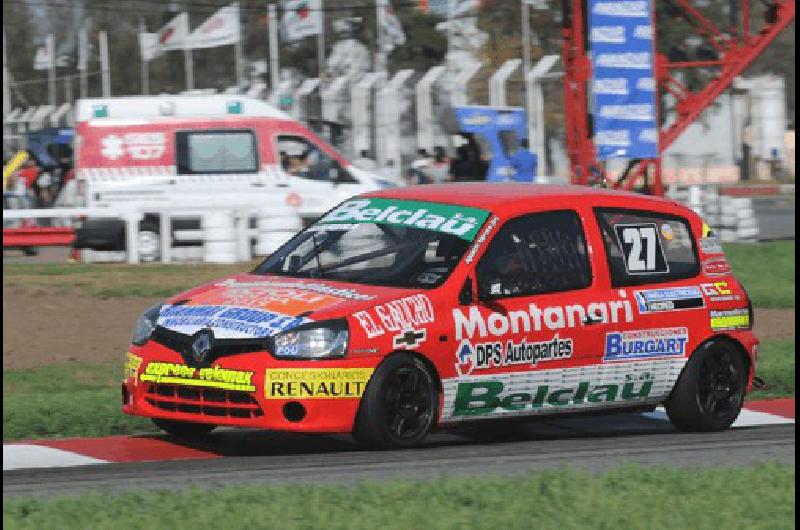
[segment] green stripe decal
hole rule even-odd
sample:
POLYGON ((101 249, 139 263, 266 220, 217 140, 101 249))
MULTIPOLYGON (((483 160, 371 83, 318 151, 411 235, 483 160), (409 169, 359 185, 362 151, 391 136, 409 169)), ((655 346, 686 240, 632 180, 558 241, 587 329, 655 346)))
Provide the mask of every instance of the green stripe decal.
POLYGON ((488 211, 476 208, 430 202, 376 198, 366 198, 347 201, 318 221, 319 224, 345 224, 376 223, 410 227, 446 233, 471 242, 476 236, 479 229, 489 215, 488 211))

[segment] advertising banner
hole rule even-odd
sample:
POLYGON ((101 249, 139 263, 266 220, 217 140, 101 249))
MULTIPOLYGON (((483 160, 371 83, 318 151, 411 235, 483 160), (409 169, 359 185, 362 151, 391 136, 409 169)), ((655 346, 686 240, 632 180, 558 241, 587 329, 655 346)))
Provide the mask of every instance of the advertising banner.
POLYGON ((593 74, 590 89, 593 96, 594 138, 599 160, 619 158, 633 159, 640 158, 656 158, 658 154, 658 129, 656 108, 652 0, 589 0, 590 9, 588 25, 593 74))

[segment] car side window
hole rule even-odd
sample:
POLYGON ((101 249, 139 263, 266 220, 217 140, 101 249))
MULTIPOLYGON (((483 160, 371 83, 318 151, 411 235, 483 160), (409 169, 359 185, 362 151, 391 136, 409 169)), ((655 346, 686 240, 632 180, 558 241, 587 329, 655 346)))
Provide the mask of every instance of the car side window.
POLYGON ((700 271, 694 239, 688 221, 682 217, 654 212, 605 208, 595 208, 595 214, 602 233, 613 287, 638 285, 696 277, 700 271))
POLYGON ((354 182, 353 177, 334 159, 318 146, 304 137, 289 135, 283 135, 278 137, 276 144, 281 167, 289 175, 306 179, 319 181, 348 182, 354 182))
POLYGON ((180 131, 176 133, 176 161, 177 171, 179 175, 208 174, 258 173, 258 153, 256 137, 251 130, 199 130, 197 131, 180 131))
POLYGON ((510 220, 498 231, 476 268, 479 293, 482 298, 531 295, 573 290, 591 285, 591 270, 584 233, 579 216, 575 211, 565 210, 526 215, 510 220))

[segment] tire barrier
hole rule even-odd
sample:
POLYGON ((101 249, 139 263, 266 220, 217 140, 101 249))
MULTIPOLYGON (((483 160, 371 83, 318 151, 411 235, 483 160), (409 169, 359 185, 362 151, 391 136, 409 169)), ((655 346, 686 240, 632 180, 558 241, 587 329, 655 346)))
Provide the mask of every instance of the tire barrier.
POLYGON ((288 207, 266 209, 259 211, 256 220, 257 231, 255 253, 258 256, 266 256, 271 254, 298 232, 302 227, 302 221, 300 217, 293 208, 288 207))
POLYGON ((202 218, 203 242, 204 250, 203 261, 209 263, 234 263, 239 260, 236 227, 233 212, 228 211, 205 212, 202 218))
POLYGON ((706 186, 694 185, 687 188, 673 187, 667 193, 668 197, 682 202, 701 216, 710 227, 715 230, 723 242, 752 241, 758 241, 760 234, 758 222, 753 205, 752 199, 748 197, 736 197, 720 194, 718 186, 706 186))

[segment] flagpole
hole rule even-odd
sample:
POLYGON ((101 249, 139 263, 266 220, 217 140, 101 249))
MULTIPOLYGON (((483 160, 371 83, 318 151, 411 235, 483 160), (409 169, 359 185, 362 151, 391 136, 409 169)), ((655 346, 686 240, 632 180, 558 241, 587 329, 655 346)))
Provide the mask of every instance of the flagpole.
POLYGON ((384 7, 385 0, 376 0, 375 4, 376 6, 376 27, 377 37, 376 41, 377 49, 375 54, 374 71, 378 72, 383 71, 385 64, 383 53, 384 48, 383 37, 383 15, 381 11, 384 7))
POLYGON ((530 49, 530 22, 529 18, 530 14, 527 0, 521 0, 521 4, 523 51, 523 79, 526 80, 530 67, 531 50, 530 49))
POLYGON ((146 33, 146 28, 144 20, 141 16, 139 19, 139 41, 140 47, 141 89, 142 95, 149 95, 149 66, 148 61, 145 57, 142 42, 142 37, 140 37, 146 33))
POLYGON ((106 31, 99 31, 99 48, 101 64, 102 92, 102 97, 110 97, 111 93, 110 82, 109 59, 107 35, 106 31))
POLYGON ((10 82, 7 59, 6 38, 5 26, 3 24, 3 116, 5 117, 10 111, 11 102, 10 93, 10 82))
POLYGON ((280 67, 279 62, 278 37, 278 25, 277 8, 273 2, 268 5, 269 42, 271 91, 277 90, 279 79, 279 71, 280 67))
POLYGON ((81 26, 79 37, 79 57, 80 85, 79 90, 80 98, 86 98, 88 94, 88 78, 87 74, 88 60, 88 52, 89 48, 88 39, 88 24, 84 22, 81 26))
POLYGON ((236 80, 238 86, 241 87, 244 81, 243 56, 242 37, 242 28, 240 21, 238 2, 234 2, 231 6, 236 5, 235 9, 237 17, 236 23, 239 30, 238 38, 234 44, 235 65, 236 71, 236 80))
POLYGON ((47 36, 46 45, 49 59, 48 72, 48 97, 49 105, 55 107, 57 98, 56 91, 56 63, 55 52, 54 37, 52 33, 47 36))
POLYGON ((184 54, 185 69, 186 83, 187 90, 194 90, 194 81, 193 62, 191 50, 187 45, 185 45, 183 50, 184 54))
POLYGON ((321 21, 321 26, 317 41, 317 47, 319 75, 320 82, 322 85, 325 68, 325 12, 323 6, 323 0, 320 0, 319 5, 321 21))

